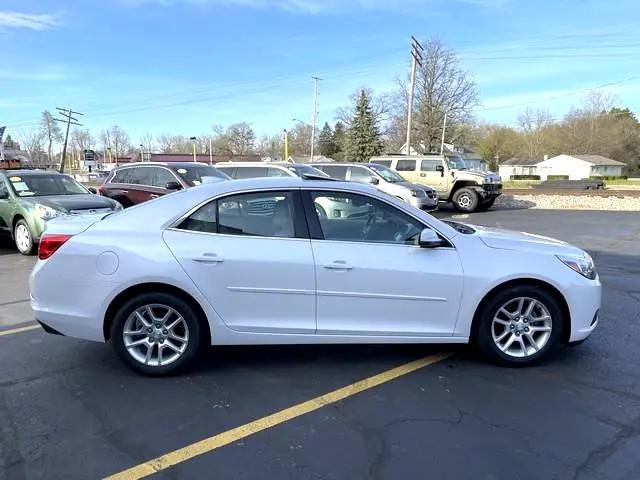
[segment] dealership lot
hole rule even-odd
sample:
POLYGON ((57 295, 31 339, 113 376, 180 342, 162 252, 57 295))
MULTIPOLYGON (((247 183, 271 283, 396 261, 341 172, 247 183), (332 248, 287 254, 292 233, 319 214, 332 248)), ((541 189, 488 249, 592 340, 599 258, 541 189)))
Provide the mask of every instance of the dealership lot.
MULTIPOLYGON (((532 232, 568 240, 593 254, 604 284, 602 321, 592 338, 579 347, 562 349, 553 359, 537 367, 520 370, 500 368, 485 363, 469 349, 428 346, 348 346, 228 347, 212 349, 195 370, 181 377, 154 379, 140 377, 127 370, 106 346, 45 334, 39 329, 15 331, 34 324, 28 306, 27 276, 34 261, 0 245, 0 390, 0 478, 95 478, 116 474, 161 456, 157 478, 197 478, 207 476, 226 478, 523 478, 632 479, 640 477, 640 355, 636 339, 640 331, 640 218, 637 213, 504 210, 464 216, 461 221, 532 232), (305 414, 301 403, 416 360, 452 351, 452 356, 401 375, 385 377, 384 382, 330 403, 323 396, 316 408, 305 414), (216 435, 293 406, 289 422, 266 421, 266 428, 250 436, 253 426, 233 433, 227 446, 216 435), (188 459, 182 463, 162 456, 177 449, 188 459), (192 443, 215 437, 202 447, 192 443)), ((449 216, 454 212, 445 210, 437 216, 449 216)))

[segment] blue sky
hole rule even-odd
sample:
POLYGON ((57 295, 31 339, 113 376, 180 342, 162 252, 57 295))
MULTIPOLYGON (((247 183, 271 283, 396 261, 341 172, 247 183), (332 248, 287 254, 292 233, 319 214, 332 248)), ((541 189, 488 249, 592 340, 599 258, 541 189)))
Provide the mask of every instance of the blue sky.
POLYGON ((411 33, 420 39, 436 36, 459 53, 462 64, 478 82, 481 104, 475 114, 481 119, 513 125, 524 106, 548 108, 558 118, 588 90, 598 85, 613 84, 604 89, 618 96, 620 104, 640 113, 640 1, 557 0, 548 2, 521 0, 214 0, 3 0, 0 6, 0 125, 7 123, 12 131, 34 126, 42 110, 68 106, 85 113, 83 123, 94 132, 117 123, 129 132, 134 142, 146 132, 156 135, 167 132, 195 135, 209 130, 212 125, 249 121, 258 134, 273 134, 292 125, 292 117, 310 121, 314 74, 324 78, 319 89, 318 121, 334 121, 336 108, 346 105, 350 93, 365 85, 379 92, 393 90, 397 78, 406 76, 409 67, 408 40, 411 33))

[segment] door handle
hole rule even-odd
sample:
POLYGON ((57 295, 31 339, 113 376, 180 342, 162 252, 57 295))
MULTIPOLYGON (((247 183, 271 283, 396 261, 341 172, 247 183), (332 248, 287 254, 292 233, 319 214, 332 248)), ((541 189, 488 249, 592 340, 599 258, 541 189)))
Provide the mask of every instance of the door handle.
POLYGON ((324 268, 334 270, 349 270, 353 269, 353 266, 349 265, 346 261, 337 260, 330 263, 326 264, 323 265, 324 268))
POLYGON ((150 198, 153 199, 157 198, 160 196, 157 194, 150 194, 150 198))
POLYGON ((222 263, 224 260, 216 254, 212 253, 205 253, 200 257, 196 257, 192 258, 192 261, 199 263, 206 263, 211 264, 218 263, 222 263))
POLYGON ((426 174, 424 173, 420 173, 420 177, 426 177, 426 174))

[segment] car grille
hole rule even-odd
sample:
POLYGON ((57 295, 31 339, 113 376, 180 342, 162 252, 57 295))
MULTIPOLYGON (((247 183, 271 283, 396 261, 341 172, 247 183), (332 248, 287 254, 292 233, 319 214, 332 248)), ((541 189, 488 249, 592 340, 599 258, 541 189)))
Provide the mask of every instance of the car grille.
POLYGON ((73 215, 87 214, 100 213, 107 213, 112 211, 112 208, 96 208, 82 209, 78 209, 70 210, 69 213, 73 215))
POLYGON ((436 199, 437 197, 437 193, 435 191, 431 190, 426 192, 427 197, 431 199, 436 199))

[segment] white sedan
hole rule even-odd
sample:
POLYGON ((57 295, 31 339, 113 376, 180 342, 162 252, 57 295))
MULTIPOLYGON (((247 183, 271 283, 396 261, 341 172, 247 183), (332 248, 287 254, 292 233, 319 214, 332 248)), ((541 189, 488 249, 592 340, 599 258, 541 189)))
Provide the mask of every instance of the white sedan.
POLYGON ((528 365, 541 359, 561 344, 582 341, 597 327, 602 288, 590 255, 567 243, 530 234, 489 229, 438 220, 370 186, 317 179, 263 178, 215 183, 188 189, 109 215, 63 217, 50 222, 40 244, 38 262, 31 276, 31 304, 37 319, 48 332, 102 342, 111 341, 117 353, 129 366, 146 375, 172 374, 191 364, 204 345, 360 343, 474 343, 491 359, 507 365, 528 365), (319 215, 316 205, 349 203, 360 213, 348 216, 319 215))

